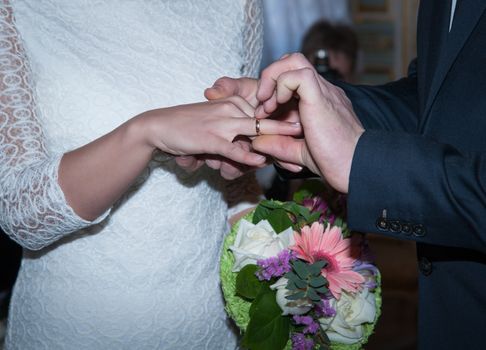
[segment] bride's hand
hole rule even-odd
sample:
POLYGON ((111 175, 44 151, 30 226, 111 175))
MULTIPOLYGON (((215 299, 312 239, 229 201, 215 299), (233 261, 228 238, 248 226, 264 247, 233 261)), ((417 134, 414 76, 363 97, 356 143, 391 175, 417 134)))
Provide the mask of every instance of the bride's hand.
MULTIPOLYGON (((206 102, 172 107, 144 112, 140 116, 148 144, 153 147, 174 155, 181 155, 208 154, 219 155, 235 162, 252 166, 259 166, 265 163, 265 157, 250 150, 243 148, 232 142, 239 135, 251 137, 256 136, 256 123, 253 117, 254 111, 253 107, 241 97, 233 96, 228 98, 206 102)), ((299 126, 295 124, 270 120, 266 120, 261 126, 261 131, 267 134, 297 135, 301 132, 299 126)))

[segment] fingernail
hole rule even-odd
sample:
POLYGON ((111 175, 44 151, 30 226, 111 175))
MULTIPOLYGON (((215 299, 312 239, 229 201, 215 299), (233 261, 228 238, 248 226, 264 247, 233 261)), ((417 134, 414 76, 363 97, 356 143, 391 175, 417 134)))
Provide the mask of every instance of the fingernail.
POLYGON ((255 161, 256 160, 260 162, 262 162, 266 161, 266 157, 261 155, 256 155, 255 157, 255 161))
POLYGON ((299 128, 301 127, 301 123, 299 122, 294 122, 290 124, 292 125, 291 126, 299 128))

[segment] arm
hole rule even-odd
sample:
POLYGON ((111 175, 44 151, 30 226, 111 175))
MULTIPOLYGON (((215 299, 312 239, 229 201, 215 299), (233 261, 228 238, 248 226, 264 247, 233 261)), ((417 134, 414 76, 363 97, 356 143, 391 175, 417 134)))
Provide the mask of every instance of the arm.
MULTIPOLYGON (((350 228, 364 232, 376 232, 399 238, 412 239, 422 243, 463 248, 486 252, 486 154, 479 152, 461 152, 451 146, 437 142, 416 133, 384 130, 364 130, 354 129, 360 125, 352 117, 354 113, 339 89, 331 87, 308 67, 279 74, 283 66, 294 62, 277 62, 267 73, 270 79, 261 83, 258 96, 263 102, 271 97, 276 85, 278 102, 285 102, 294 92, 299 95, 299 111, 305 134, 305 144, 301 149, 307 148, 324 176, 334 188, 348 193, 348 223, 350 228), (351 166, 340 168, 341 163, 351 166), (338 143, 341 147, 335 147, 334 143, 338 143)), ((257 137, 254 143, 255 149, 272 151, 271 145, 257 137)), ((294 155, 293 159, 307 166, 306 160, 294 155)), ((295 149, 295 143, 286 142, 287 149, 295 149)), ((280 152, 279 157, 288 156, 292 152, 280 152)))
POLYGON ((359 140, 353 159, 350 178, 348 201, 348 219, 351 228, 365 232, 376 232, 397 238, 412 239, 418 242, 455 247, 469 248, 486 253, 486 214, 486 155, 482 153, 461 153, 452 147, 444 144, 437 143, 418 135, 380 131, 366 131, 359 140), (385 208, 387 223, 380 229, 379 221, 385 208))
MULTIPOLYGON (((255 132, 254 120, 248 117, 254 109, 241 99, 236 98, 148 111, 130 120, 108 134, 80 148, 64 154, 50 154, 44 144, 44 137, 41 124, 36 114, 35 101, 26 57, 16 30, 11 8, 7 0, 1 0, 0 4, 2 28, 0 36, 5 44, 0 49, 1 60, 0 73, 0 142, 2 150, 0 154, 0 215, 2 228, 15 240, 28 249, 39 249, 70 233, 102 220, 106 211, 125 191, 146 166, 155 150, 178 155, 204 153, 221 155, 235 161, 255 166, 264 163, 266 158, 238 147, 231 142, 239 134, 253 136, 255 132)), ((267 126, 275 132, 288 132, 296 128, 276 123, 267 126)))
POLYGON ((378 86, 366 86, 352 85, 341 82, 334 82, 334 84, 342 88, 352 103, 355 112, 365 129, 375 129, 391 131, 402 131, 416 134, 417 130, 419 113, 419 102, 417 90, 416 59, 410 63, 408 76, 397 81, 378 86))
POLYGON ((0 4, 0 21, 2 25, 0 37, 5 44, 0 48, 1 63, 0 68, 0 138, 1 142, 0 161, 0 214, 2 227, 7 234, 23 246, 30 249, 39 249, 69 233, 99 221, 102 217, 92 222, 82 219, 67 204, 57 181, 59 163, 62 155, 50 154, 46 149, 42 127, 37 117, 32 91, 32 85, 24 51, 15 28, 11 8, 8 1, 2 0, 0 4))
POLYGON ((352 103, 355 112, 365 129, 374 129, 392 131, 400 131, 412 133, 416 133, 419 119, 419 102, 417 88, 416 59, 410 65, 407 77, 393 82, 378 86, 351 85, 341 82, 333 82, 338 86, 342 88, 352 103))

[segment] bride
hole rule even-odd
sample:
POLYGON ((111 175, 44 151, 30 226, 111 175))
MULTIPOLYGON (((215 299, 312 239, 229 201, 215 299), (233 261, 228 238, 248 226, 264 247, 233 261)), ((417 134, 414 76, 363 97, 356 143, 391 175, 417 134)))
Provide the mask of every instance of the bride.
MULTIPOLYGON (((193 103, 202 99, 202 91, 221 75, 255 75, 261 48, 261 6, 257 0, 130 0, 124 1, 0 0, 0 219, 2 227, 11 237, 26 248, 10 306, 6 349, 227 349, 236 347, 236 339, 225 316, 218 283, 218 260, 228 216, 235 213, 238 205, 228 214, 228 206, 257 198, 250 179, 233 183, 229 192, 227 183, 207 168, 190 175, 181 171, 170 156, 209 153, 252 166, 262 165, 264 158, 232 142, 237 135, 255 135, 253 108, 237 97, 224 100, 193 103)), ((299 133, 294 126, 265 120, 261 127, 265 133, 299 133)))

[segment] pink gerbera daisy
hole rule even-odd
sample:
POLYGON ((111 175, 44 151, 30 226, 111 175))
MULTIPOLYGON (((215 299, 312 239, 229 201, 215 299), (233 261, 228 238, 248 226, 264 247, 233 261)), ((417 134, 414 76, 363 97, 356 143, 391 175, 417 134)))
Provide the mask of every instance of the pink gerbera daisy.
POLYGON ((361 286, 365 281, 364 277, 360 274, 352 270, 354 264, 359 257, 359 247, 352 243, 351 239, 343 239, 341 228, 336 226, 332 227, 329 224, 325 230, 323 225, 315 221, 311 227, 305 225, 301 230, 301 234, 294 232, 295 244, 289 248, 297 253, 297 257, 310 263, 313 263, 320 260, 325 260, 329 263, 322 269, 321 274, 329 281, 329 289, 335 298, 339 299, 343 290, 349 292, 356 292, 360 290, 361 286))

